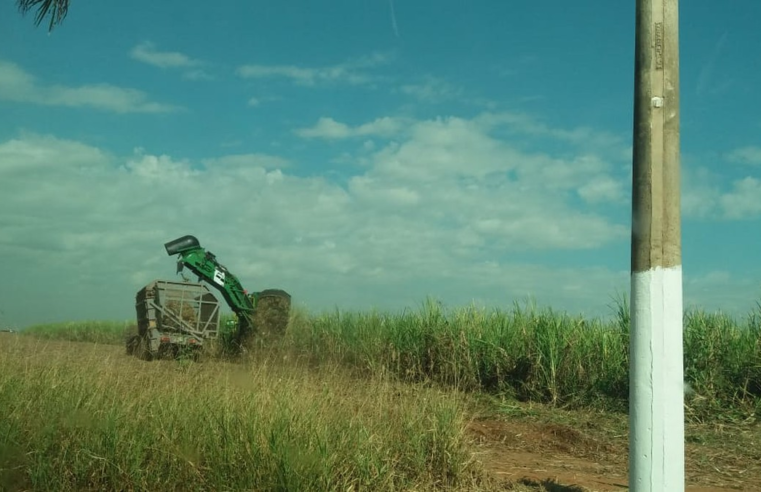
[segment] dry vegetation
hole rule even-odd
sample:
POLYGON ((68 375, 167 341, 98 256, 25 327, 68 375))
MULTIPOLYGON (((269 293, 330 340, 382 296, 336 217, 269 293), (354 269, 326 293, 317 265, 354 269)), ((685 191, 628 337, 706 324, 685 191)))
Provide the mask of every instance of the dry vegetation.
POLYGON ((274 336, 282 336, 286 331, 289 321, 289 317, 288 313, 291 308, 291 299, 289 295, 283 291, 273 290, 268 290, 260 293, 261 297, 258 300, 254 320, 257 330, 258 336, 263 337, 270 338, 274 336))
MULTIPOLYGON (((123 355, 123 323, 86 323, 37 327, 22 335, 0 335, 0 426, 0 484, 26 490, 526 490, 530 491, 625 490, 627 473, 628 311, 620 305, 618 318, 606 323, 516 307, 512 312, 465 309, 448 312, 429 302, 420 311, 394 315, 338 312, 315 315, 295 311, 285 337, 256 347, 249 361, 159 361, 147 363, 123 355), (99 343, 66 343, 61 339, 99 343)), ((761 407, 761 325, 755 312, 743 320, 697 312, 687 314, 685 326, 685 371, 693 391, 687 398, 687 490, 761 490, 761 433, 756 423, 761 407)))
POLYGON ((252 364, 213 362, 199 364, 162 361, 147 363, 124 355, 117 347, 38 340, 17 336, 3 336, 0 357, 0 485, 11 490, 401 490, 477 485, 465 447, 463 401, 454 393, 392 383, 379 377, 360 381, 336 366, 308 367, 296 360, 269 357, 252 364))
POLYGON ((173 318, 173 317, 181 320, 191 326, 195 325, 198 315, 192 304, 184 303, 178 300, 171 300, 166 303, 165 308, 172 315, 164 314, 163 323, 170 326, 173 326, 177 324, 173 318))

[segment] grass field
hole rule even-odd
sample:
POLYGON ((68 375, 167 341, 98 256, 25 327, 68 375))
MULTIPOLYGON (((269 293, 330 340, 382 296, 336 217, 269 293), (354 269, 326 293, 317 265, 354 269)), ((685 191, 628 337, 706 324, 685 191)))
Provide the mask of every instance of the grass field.
MULTIPOLYGON (((409 381, 432 381, 465 390, 483 391, 529 401, 580 408, 592 407, 625 412, 628 405, 628 374, 629 312, 626 303, 619 304, 615 320, 604 322, 556 313, 549 309, 515 307, 510 311, 469 308, 446 310, 436 303, 427 302, 420 311, 392 315, 369 313, 334 313, 297 320, 292 325, 290 344, 320 361, 339 361, 346 365, 363 368, 370 374, 385 370, 409 381)), ((695 311, 685 314, 684 361, 690 418, 700 421, 722 419, 733 420, 761 416, 761 312, 751 313, 743 319, 695 311)))
POLYGON ((47 341, 5 336, 0 364, 0 457, 3 461, 3 485, 43 490, 397 490, 459 484, 470 479, 462 429, 462 401, 454 394, 418 387, 400 387, 380 378, 359 380, 336 366, 311 367, 270 357, 253 364, 180 364, 162 361, 148 364, 126 356, 115 347, 47 341))
MULTIPOLYGON (((232 363, 220 360, 143 362, 124 354, 122 333, 129 322, 79 323, 40 326, 0 338, 0 437, 0 488, 31 490, 504 490, 621 490, 626 481, 628 362, 628 308, 621 303, 616 319, 604 323, 533 308, 492 311, 469 308, 449 310, 429 301, 417 311, 394 314, 333 312, 315 315, 295 310, 285 339, 254 349, 249 361, 232 363)), ((758 312, 740 319, 693 311, 685 317, 685 375, 691 389, 686 398, 688 483, 704 490, 761 490, 761 433, 755 423, 761 412, 761 324, 758 312)))
POLYGON ((133 320, 123 322, 113 321, 94 321, 53 323, 36 325, 26 328, 21 332, 25 335, 31 335, 39 339, 62 340, 80 342, 89 342, 103 344, 109 344, 120 345, 124 343, 124 332, 130 325, 135 324, 133 320))

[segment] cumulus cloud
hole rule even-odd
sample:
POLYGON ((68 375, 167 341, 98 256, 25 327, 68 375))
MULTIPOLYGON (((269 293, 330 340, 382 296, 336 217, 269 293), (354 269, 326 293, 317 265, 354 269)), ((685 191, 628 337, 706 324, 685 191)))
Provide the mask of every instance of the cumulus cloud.
MULTIPOLYGON (((154 278, 175 278, 174 261, 164 253, 164 242, 192 233, 251 289, 278 287, 289 290, 297 303, 316 308, 416 306, 428 293, 450 304, 477 302, 506 305, 529 296, 560 309, 606 312, 615 292, 628 289, 627 261, 619 271, 591 264, 558 268, 530 262, 526 258, 572 258, 580 251, 597 251, 607 246, 628 247, 629 229, 607 212, 620 204, 621 171, 599 156, 584 151, 568 157, 526 152, 499 136, 499 128, 478 119, 442 118, 400 123, 390 141, 350 141, 362 150, 363 165, 338 181, 297 171, 313 163, 295 162, 270 154, 232 154, 198 159, 154 154, 139 148, 125 157, 80 142, 29 133, 0 143, 0 255, 5 261, 7 278, 25 278, 24 283, 0 283, 0 309, 19 324, 60 319, 133 317, 134 292, 154 278), (38 309, 40 288, 45 289, 45 310, 38 309)), ((757 181, 745 180, 736 187, 737 197, 761 196, 757 181)), ((340 134, 348 138, 364 125, 343 125, 340 134)), ((725 282, 725 277, 711 277, 690 288, 725 282)))
POLYGON ((208 73, 201 68, 206 64, 200 60, 195 59, 183 53, 175 51, 159 51, 153 42, 145 41, 135 46, 130 52, 130 57, 135 60, 163 69, 185 69, 182 77, 192 80, 205 80, 213 78, 208 73))
POLYGON ((38 104, 50 106, 87 107, 120 113, 157 113, 174 111, 180 108, 170 105, 151 101, 144 92, 130 88, 124 88, 108 84, 90 84, 73 87, 54 84, 45 84, 40 82, 32 75, 14 63, 0 60, 0 99, 16 102, 38 104))
POLYGON ((228 155, 216 158, 211 158, 202 160, 203 164, 208 168, 215 168, 222 167, 228 169, 252 167, 268 169, 284 169, 290 167, 291 163, 287 160, 278 156, 254 153, 242 154, 228 155))
POLYGON ((202 69, 194 69, 190 70, 184 71, 182 76, 184 79, 197 81, 198 80, 213 80, 215 77, 206 71, 202 69))
POLYGON ((703 167, 693 168, 684 168, 682 182, 682 209, 685 216, 693 218, 723 220, 745 220, 761 217, 761 180, 751 176, 737 178, 727 183, 725 179, 703 167))
POLYGON ((422 102, 439 102, 463 96, 463 90, 456 87, 444 80, 433 76, 428 76, 418 83, 410 83, 401 85, 398 90, 402 94, 412 97, 422 102))
POLYGON ((313 127, 307 128, 303 128, 296 130, 296 134, 305 138, 318 138, 331 140, 335 140, 365 136, 375 136, 388 137, 397 134, 402 128, 405 123, 403 119, 386 117, 380 118, 353 128, 346 124, 337 121, 329 117, 321 117, 313 127))
POLYGON ((247 106, 254 108, 255 107, 259 107, 266 103, 274 102, 283 100, 283 97, 270 95, 266 95, 264 96, 258 96, 250 97, 247 101, 247 106))
MULTIPOLYGON (((297 134, 305 138, 319 138, 335 140, 371 136, 393 140, 375 153, 374 161, 358 159, 360 163, 373 165, 373 172, 381 176, 390 175, 394 179, 425 179, 435 176, 469 180, 478 179, 494 185, 500 177, 512 177, 512 182, 519 185, 520 191, 560 190, 575 194, 590 204, 623 203, 628 196, 626 186, 630 181, 630 163, 623 167, 619 163, 623 151, 616 137, 604 135, 596 138, 585 129, 568 131, 554 130, 536 123, 529 125, 517 125, 530 120, 519 115, 485 113, 470 120, 456 117, 418 121, 402 118, 380 118, 367 123, 351 126, 327 117, 319 119, 313 127, 297 130, 297 134), (541 134, 576 146, 567 154, 555 157, 545 153, 526 153, 503 137, 505 125, 511 129, 514 125, 531 134, 541 134), (600 154, 588 150, 590 141, 595 142, 600 154), (616 157, 610 161, 604 157, 606 153, 616 157), (606 141, 607 147, 599 144, 606 141)), ((376 142, 366 140, 362 146, 365 151, 375 150, 376 142)))
POLYGON ((721 195, 719 200, 719 204, 726 218, 735 219, 757 217, 761 216, 761 180, 751 177, 747 177, 735 181, 730 191, 721 195))
POLYGON ((727 157, 730 161, 750 165, 761 165, 761 147, 755 146, 745 146, 734 150, 727 155, 727 157))
POLYGON ((193 160, 136 150, 131 156, 119 157, 80 142, 28 135, 0 143, 0 196, 1 252, 16 275, 24 275, 28 282, 1 290, 3 300, 22 307, 35 298, 36 285, 46 285, 47 298, 66 305, 49 316, 105 317, 132 316, 130 299, 141 285, 154 278, 174 276, 174 263, 164 252, 162 243, 188 233, 196 235, 251 288, 284 287, 310 306, 397 306, 415 304, 429 293, 456 304, 475 299, 503 303, 529 294, 573 308, 594 302, 594 296, 606 296, 626 275, 593 267, 560 271, 510 260, 514 254, 591 249, 627 240, 628 229, 595 210, 574 208, 569 201, 583 177, 574 179, 571 167, 581 174, 605 170, 604 162, 590 157, 566 161, 520 152, 492 136, 472 120, 450 118, 408 123, 392 143, 364 148, 368 165, 341 182, 289 172, 290 162, 274 155, 240 154, 193 160), (577 290, 580 278, 600 282, 577 290))
POLYGON ((308 67, 293 65, 272 65, 248 64, 238 67, 237 73, 240 77, 250 79, 273 78, 282 78, 289 79, 298 85, 309 86, 326 83, 343 83, 351 85, 365 85, 381 79, 380 75, 369 73, 372 69, 390 62, 390 56, 380 53, 369 55, 334 65, 319 67, 308 67))
POLYGON ((135 46, 130 52, 131 57, 136 60, 161 68, 185 68, 199 66, 201 63, 180 52, 162 51, 157 50, 155 46, 152 42, 144 42, 135 46))
POLYGON ((629 194, 625 189, 625 184, 622 180, 613 178, 609 176, 603 176, 599 177, 592 177, 584 184, 579 187, 579 194, 587 203, 623 203, 629 198, 629 194))
POLYGON ((580 148, 600 154, 604 154, 612 156, 619 160, 625 157, 631 165, 631 150, 630 135, 621 135, 587 127, 576 127, 571 129, 554 127, 541 122, 529 114, 513 112, 485 112, 476 118, 477 122, 487 128, 501 128, 513 134, 519 134, 539 138, 549 138, 555 141, 568 143, 580 148))

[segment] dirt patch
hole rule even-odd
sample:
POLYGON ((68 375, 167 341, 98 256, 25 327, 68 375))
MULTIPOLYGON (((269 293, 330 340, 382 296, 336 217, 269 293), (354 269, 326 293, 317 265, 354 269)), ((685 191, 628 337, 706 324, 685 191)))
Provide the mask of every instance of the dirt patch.
MULTIPOLYGON (((488 474, 505 485, 506 489, 530 486, 536 490, 573 492, 590 491, 616 491, 628 489, 628 436, 619 434, 605 437, 598 432, 586 432, 584 423, 574 426, 565 424, 517 420, 480 419, 470 423, 467 430, 476 457, 488 474)), ((688 443, 686 460, 687 490, 693 492, 740 490, 761 490, 761 469, 750 469, 742 456, 731 456, 716 449, 697 449, 688 443), (715 465, 706 466, 699 461, 708 452, 716 457, 715 465), (740 470, 739 463, 746 465, 740 470)))
POLYGON ((529 450, 535 452, 539 450, 549 453, 555 452, 598 459, 608 456, 615 456, 621 452, 618 446, 588 435, 567 425, 556 423, 542 423, 510 422, 494 420, 475 421, 470 424, 469 431, 476 436, 481 444, 491 444, 498 442, 517 450, 529 450))
POLYGON ((611 491, 627 489, 627 476, 616 463, 605 459, 602 454, 612 452, 613 446, 586 435, 579 430, 560 424, 546 424, 489 420, 473 421, 467 428, 477 453, 476 457, 483 465, 486 471, 504 482, 542 487, 549 491, 611 491))

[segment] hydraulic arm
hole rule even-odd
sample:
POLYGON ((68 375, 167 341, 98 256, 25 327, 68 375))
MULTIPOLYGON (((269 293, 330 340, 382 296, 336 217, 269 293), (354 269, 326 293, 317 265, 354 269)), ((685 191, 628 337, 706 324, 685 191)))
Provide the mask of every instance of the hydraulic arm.
POLYGON ((199 278, 209 283, 220 291, 225 300, 238 317, 239 323, 239 335, 249 334, 253 328, 253 315, 257 298, 256 293, 248 294, 243 288, 237 277, 217 261, 215 255, 201 247, 197 238, 191 235, 186 235, 164 244, 168 256, 178 255, 177 273, 179 273, 186 267, 196 274, 199 278))

